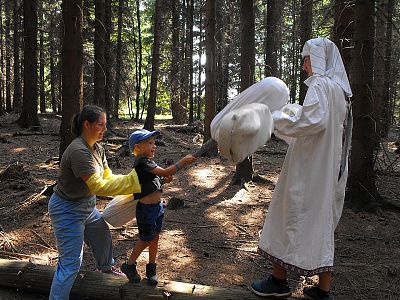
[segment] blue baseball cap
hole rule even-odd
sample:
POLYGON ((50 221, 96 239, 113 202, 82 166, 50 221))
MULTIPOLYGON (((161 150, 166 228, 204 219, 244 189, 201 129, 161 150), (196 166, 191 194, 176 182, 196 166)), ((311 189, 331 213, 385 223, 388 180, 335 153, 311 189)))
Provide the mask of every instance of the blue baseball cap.
POLYGON ((152 136, 157 136, 161 134, 161 132, 157 130, 155 131, 149 131, 145 129, 139 129, 132 133, 129 138, 129 147, 131 152, 133 151, 134 145, 152 136))

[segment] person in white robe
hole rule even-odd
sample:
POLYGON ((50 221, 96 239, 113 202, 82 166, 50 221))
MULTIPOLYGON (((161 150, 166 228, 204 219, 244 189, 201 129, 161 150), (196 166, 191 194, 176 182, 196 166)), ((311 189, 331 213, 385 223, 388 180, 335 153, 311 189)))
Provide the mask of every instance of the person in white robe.
POLYGON ((352 121, 349 99, 352 95, 351 89, 339 50, 333 42, 325 38, 317 38, 306 41, 302 53, 304 60, 303 69, 309 76, 304 83, 309 86, 303 106, 290 104, 272 114, 276 134, 286 140, 289 146, 264 224, 259 243, 258 252, 272 262, 273 268, 272 273, 268 278, 254 282, 249 289, 261 296, 289 297, 291 293, 286 277, 287 270, 306 276, 320 275, 318 286, 304 289, 303 293, 311 299, 331 299, 330 292, 331 274, 333 270, 334 248, 334 232, 342 212, 348 169, 348 154, 351 137, 352 121))

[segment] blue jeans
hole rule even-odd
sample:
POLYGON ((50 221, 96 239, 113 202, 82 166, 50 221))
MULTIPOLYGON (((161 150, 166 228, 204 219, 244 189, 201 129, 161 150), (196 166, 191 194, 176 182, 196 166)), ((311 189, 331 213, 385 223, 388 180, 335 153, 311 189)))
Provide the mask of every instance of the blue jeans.
POLYGON ((108 226, 95 206, 97 201, 95 196, 79 201, 71 201, 64 199, 53 193, 49 201, 48 208, 56 240, 59 257, 57 267, 54 275, 50 293, 49 300, 62 300, 69 299, 69 295, 81 265, 83 256, 83 248, 84 242, 90 247, 97 265, 100 270, 109 270, 114 262, 112 255, 112 241, 110 232, 108 226))

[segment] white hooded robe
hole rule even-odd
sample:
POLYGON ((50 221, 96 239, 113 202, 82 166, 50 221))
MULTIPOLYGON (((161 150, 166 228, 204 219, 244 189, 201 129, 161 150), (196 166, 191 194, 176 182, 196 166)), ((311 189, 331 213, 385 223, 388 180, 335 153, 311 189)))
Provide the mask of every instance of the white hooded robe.
POLYGON ((350 138, 351 124, 345 133, 344 129, 349 117, 349 105, 345 98, 345 92, 342 86, 327 76, 315 73, 304 82, 309 86, 304 103, 299 109, 289 113, 285 109, 273 112, 274 126, 278 134, 288 137, 289 146, 265 221, 259 243, 259 253, 288 270, 294 271, 302 275, 312 276, 312 275, 333 270, 334 248, 334 232, 342 212, 347 175, 347 165, 348 149, 343 142, 344 137, 350 138))

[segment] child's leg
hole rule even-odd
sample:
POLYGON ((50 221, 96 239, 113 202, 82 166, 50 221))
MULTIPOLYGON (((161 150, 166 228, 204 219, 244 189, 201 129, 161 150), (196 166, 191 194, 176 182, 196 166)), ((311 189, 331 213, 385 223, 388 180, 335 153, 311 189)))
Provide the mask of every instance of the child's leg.
POLYGON ((131 253, 127 263, 130 265, 136 263, 136 261, 145 248, 150 245, 151 242, 147 241, 139 240, 135 245, 131 253))
POLYGON ((319 274, 319 281, 318 286, 321 290, 325 292, 329 292, 330 291, 331 279, 331 272, 324 272, 319 274))
POLYGON ((159 233, 156 233, 153 240, 149 242, 149 263, 155 263, 157 255, 158 249, 159 233))

